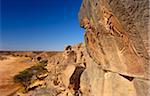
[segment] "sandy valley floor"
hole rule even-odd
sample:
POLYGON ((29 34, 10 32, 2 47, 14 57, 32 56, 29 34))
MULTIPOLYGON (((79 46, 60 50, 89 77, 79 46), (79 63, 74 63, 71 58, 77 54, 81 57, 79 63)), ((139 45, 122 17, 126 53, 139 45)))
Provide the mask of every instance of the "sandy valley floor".
POLYGON ((8 56, 6 60, 1 60, 0 63, 0 94, 1 94, 0 96, 6 96, 12 93, 19 88, 19 85, 18 84, 14 84, 13 80, 13 76, 17 74, 21 71, 22 71, 27 68, 32 66, 33 65, 35 64, 27 58, 21 57, 14 57, 8 56))

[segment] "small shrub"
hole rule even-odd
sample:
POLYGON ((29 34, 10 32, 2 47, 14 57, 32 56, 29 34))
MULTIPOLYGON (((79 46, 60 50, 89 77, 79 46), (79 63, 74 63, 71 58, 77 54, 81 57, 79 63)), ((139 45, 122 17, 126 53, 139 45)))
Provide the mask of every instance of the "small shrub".
POLYGON ((40 61, 39 63, 40 65, 45 67, 47 65, 48 61, 48 60, 45 59, 45 60, 40 61))
POLYGON ((42 58, 41 57, 37 57, 37 59, 39 62, 42 58))
POLYGON ((25 57, 28 57, 28 55, 25 55, 25 57))
POLYGON ((18 83, 21 83, 23 86, 27 86, 32 77, 33 74, 30 72, 28 71, 30 70, 25 70, 19 73, 19 74, 14 76, 14 81, 18 83))
POLYGON ((48 60, 43 60, 41 61, 37 64, 25 70, 14 76, 14 78, 13 78, 15 82, 20 83, 24 86, 26 87, 27 86, 32 82, 30 82, 32 79, 32 77, 37 75, 41 73, 47 72, 47 69, 45 67, 47 64, 48 60))

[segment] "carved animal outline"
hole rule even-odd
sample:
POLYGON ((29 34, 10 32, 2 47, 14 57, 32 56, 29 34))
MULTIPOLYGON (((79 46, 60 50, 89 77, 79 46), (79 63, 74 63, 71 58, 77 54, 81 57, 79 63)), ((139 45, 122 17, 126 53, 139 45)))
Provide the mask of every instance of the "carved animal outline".
POLYGON ((109 25, 109 29, 111 30, 109 30, 112 35, 119 35, 119 37, 122 37, 124 42, 124 48, 122 48, 120 52, 123 53, 126 49, 127 48, 131 47, 135 54, 139 56, 139 55, 136 50, 134 46, 129 39, 129 37, 127 33, 122 26, 118 20, 113 14, 113 13, 104 7, 103 6, 102 10, 105 22, 104 20, 105 23, 106 21, 106 25, 109 25))

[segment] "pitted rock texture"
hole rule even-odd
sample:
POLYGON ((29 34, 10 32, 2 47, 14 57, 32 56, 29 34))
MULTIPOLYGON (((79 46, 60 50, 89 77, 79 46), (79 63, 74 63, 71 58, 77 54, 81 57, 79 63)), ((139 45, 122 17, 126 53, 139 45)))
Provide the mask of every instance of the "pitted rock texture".
POLYGON ((101 64, 103 69, 108 70, 119 73, 125 75, 131 76, 148 79, 150 78, 149 66, 148 43, 148 33, 149 7, 148 3, 149 4, 148 0, 136 1, 138 0, 83 0, 83 2, 80 10, 79 15, 80 22, 82 27, 86 29, 85 38, 86 47, 89 54, 94 60, 96 63, 101 64))
POLYGON ((150 69, 149 56, 149 45, 148 36, 149 32, 148 28, 149 24, 149 1, 147 0, 90 0, 83 0, 80 10, 79 15, 80 24, 85 30, 85 43, 86 51, 88 55, 85 55, 86 57, 87 66, 81 77, 80 85, 80 89, 83 96, 150 96, 149 90, 150 91, 149 87, 150 77, 150 72, 149 67, 150 69))

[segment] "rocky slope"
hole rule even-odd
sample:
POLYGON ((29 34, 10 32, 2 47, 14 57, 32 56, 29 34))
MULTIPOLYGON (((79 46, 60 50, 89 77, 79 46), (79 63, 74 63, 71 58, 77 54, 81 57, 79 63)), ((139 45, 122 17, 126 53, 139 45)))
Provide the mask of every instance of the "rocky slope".
POLYGON ((28 89, 24 92, 18 90, 13 96, 26 96, 150 96, 150 86, 149 53, 148 29, 149 25, 149 0, 83 0, 83 2, 80 9, 79 16, 81 27, 85 28, 85 44, 78 44, 74 46, 67 46, 64 51, 51 56, 48 56, 45 52, 39 55, 34 59, 41 57, 48 60, 47 64, 44 67, 47 73, 41 73, 40 77, 36 75, 31 77, 31 82, 34 77, 34 82, 29 84, 25 89, 28 89))
MULTIPOLYGON (((44 57, 40 60, 47 59, 48 61, 45 67, 44 66, 44 71, 45 69, 47 70, 46 73, 40 73, 40 79, 39 76, 37 74, 33 75, 29 78, 30 81, 25 82, 27 86, 24 86, 17 91, 13 96, 31 96, 46 96, 77 96, 82 93, 80 93, 80 78, 82 74, 86 68, 86 62, 85 51, 86 53, 85 48, 83 45, 84 44, 78 44, 74 46, 67 46, 64 51, 56 54, 50 57, 44 57)), ((37 65, 33 67, 30 68, 25 71, 30 71, 26 73, 32 73, 36 71, 38 70, 35 70, 40 68, 33 68, 38 66, 37 65)), ((29 75, 22 76, 22 74, 18 76, 20 77, 27 78, 25 77, 29 75)), ((38 55, 41 56, 43 55, 38 55)), ((22 71, 21 73, 23 73, 22 71)))

